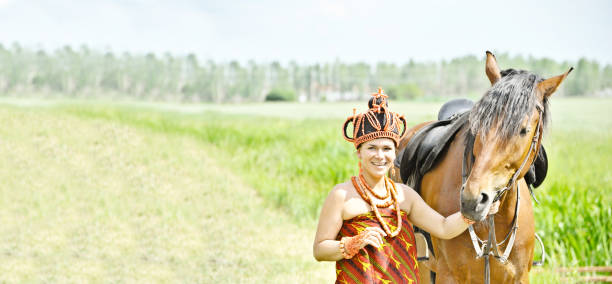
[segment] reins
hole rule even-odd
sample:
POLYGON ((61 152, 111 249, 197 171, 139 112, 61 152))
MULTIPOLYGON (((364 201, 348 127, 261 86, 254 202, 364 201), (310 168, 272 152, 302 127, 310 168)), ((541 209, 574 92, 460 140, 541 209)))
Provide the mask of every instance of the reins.
MULTIPOLYGON (((517 193, 514 214, 510 231, 506 235, 503 241, 498 244, 496 239, 494 215, 487 216, 487 219, 489 227, 488 238, 486 242, 480 239, 476 234, 474 230, 473 225, 469 225, 468 229, 473 246, 476 253, 476 258, 484 257, 485 263, 485 274, 484 279, 486 284, 490 284, 490 262, 489 257, 491 254, 503 264, 507 262, 510 253, 513 247, 518 227, 518 217, 520 205, 520 191, 517 186, 516 190, 517 193), (508 242, 502 255, 499 254, 499 247, 507 241, 508 242)), ((533 137, 527 154, 518 170, 513 175, 505 187, 497 191, 495 196, 493 202, 500 200, 507 191, 514 187, 519 176, 525 167, 532 153, 538 150, 541 144, 542 133, 542 106, 536 105, 539 114, 538 125, 533 137)), ((473 144, 475 139, 470 139, 466 145, 463 157, 462 170, 462 186, 461 191, 463 191, 473 163, 475 159, 473 155, 473 144)))

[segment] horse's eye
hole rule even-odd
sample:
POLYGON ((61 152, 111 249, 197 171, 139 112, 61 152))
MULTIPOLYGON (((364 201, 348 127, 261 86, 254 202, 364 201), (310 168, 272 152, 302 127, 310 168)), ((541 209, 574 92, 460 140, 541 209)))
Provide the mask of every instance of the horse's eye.
POLYGON ((527 134, 527 130, 524 126, 520 131, 520 135, 523 136, 527 134))

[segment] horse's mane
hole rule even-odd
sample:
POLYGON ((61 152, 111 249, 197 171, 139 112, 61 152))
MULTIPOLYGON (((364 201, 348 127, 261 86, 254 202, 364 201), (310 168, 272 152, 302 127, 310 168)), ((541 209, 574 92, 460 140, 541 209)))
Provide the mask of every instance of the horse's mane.
MULTIPOLYGON (((536 92, 537 83, 541 82, 543 78, 535 74, 522 70, 508 69, 501 72, 502 77, 485 94, 475 105, 472 109, 469 115, 469 125, 471 132, 467 134, 475 135, 480 132, 482 139, 498 119, 501 120, 497 130, 498 135, 503 143, 509 141, 511 137, 517 135, 521 127, 521 123, 526 115, 531 116, 533 108, 540 102, 536 92)), ((549 108, 547 99, 545 97, 542 103, 543 111, 543 128, 545 129, 548 124, 549 108)))

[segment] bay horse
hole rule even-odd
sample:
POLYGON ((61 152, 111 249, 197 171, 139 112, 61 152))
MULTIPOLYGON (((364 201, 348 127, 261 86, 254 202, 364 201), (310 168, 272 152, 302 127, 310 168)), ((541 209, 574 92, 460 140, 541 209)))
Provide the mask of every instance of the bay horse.
MULTIPOLYGON (((418 191, 427 204, 445 217, 460 210, 465 217, 477 222, 469 230, 450 240, 442 240, 431 236, 434 257, 420 263, 421 279, 426 279, 430 272, 435 272, 435 283, 528 283, 534 252, 535 230, 532 204, 529 200, 530 190, 524 178, 540 153, 541 138, 546 128, 548 115, 548 100, 572 69, 561 75, 546 79, 527 71, 508 69, 500 72, 494 55, 487 51, 485 71, 492 85, 479 101, 458 119, 463 121, 431 167, 418 178, 419 168, 408 168, 403 160, 391 177, 400 183, 410 179, 415 184, 409 184, 418 191), (494 200, 500 200, 499 212, 493 216, 485 216, 494 200), (481 243, 488 239, 488 247, 481 243), (489 255, 498 256, 489 260, 489 255), (525 201, 519 202, 522 196, 525 201), (503 250, 503 255, 497 250, 503 250)), ((412 128, 401 142, 398 151, 407 150, 412 138, 416 137, 432 123, 425 122, 412 128)))

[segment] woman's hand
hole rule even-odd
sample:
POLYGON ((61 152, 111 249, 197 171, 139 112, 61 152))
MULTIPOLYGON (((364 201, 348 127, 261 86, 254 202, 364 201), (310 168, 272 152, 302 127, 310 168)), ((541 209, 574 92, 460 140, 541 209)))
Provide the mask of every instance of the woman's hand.
MULTIPOLYGON (((497 213, 500 205, 500 201, 495 201, 497 202, 492 203, 489 210, 488 215, 493 215, 497 213)), ((460 215, 466 224, 471 225, 475 223, 476 222, 467 218, 462 214, 460 215)))
POLYGON ((380 228, 378 227, 368 227, 358 235, 351 237, 343 237, 341 241, 340 248, 344 258, 350 259, 360 251, 363 248, 368 245, 371 245, 377 248, 381 247, 384 241, 384 237, 388 235, 380 228))

